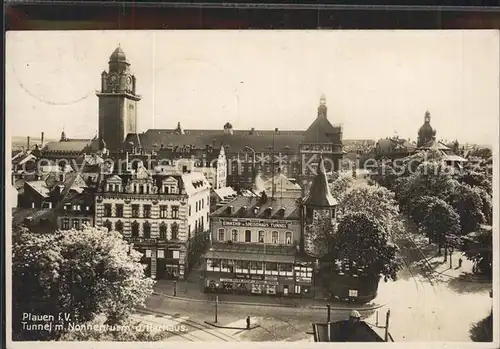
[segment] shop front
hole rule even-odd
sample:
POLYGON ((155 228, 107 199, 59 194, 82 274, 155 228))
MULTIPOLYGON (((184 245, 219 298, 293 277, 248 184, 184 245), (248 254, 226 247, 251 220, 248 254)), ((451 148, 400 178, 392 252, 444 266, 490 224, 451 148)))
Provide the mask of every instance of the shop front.
POLYGON ((180 251, 178 246, 166 246, 162 247, 159 247, 157 251, 157 279, 171 280, 175 280, 179 279, 180 273, 180 251))
POLYGON ((217 273, 217 275, 211 273, 205 277, 205 292, 214 293, 224 293, 248 295, 288 296, 294 294, 294 282, 293 278, 279 277, 273 277, 261 275, 235 274, 229 275, 224 275, 217 273))
POLYGON ((312 291, 313 279, 313 269, 311 266, 301 265, 297 265, 294 267, 295 275, 295 285, 294 294, 300 297, 312 298, 314 295, 312 291))

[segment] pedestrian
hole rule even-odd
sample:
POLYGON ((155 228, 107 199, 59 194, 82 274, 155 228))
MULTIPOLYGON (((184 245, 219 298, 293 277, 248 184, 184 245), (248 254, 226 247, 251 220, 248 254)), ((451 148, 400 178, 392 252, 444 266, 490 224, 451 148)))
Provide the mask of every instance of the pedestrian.
POLYGON ((463 260, 461 259, 463 258, 459 258, 458 263, 458 268, 461 268, 463 260))
POLYGON ((250 329, 250 316, 247 316, 246 321, 246 328, 249 329, 250 329))

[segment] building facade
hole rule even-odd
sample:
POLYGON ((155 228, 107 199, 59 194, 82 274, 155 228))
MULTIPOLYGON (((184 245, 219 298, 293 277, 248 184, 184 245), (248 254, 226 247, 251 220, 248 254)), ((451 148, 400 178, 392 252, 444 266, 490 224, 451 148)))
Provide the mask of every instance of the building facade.
POLYGON ((211 228, 211 247, 205 256, 204 292, 250 294, 255 295, 312 296, 313 268, 300 254, 301 234, 300 211, 300 204, 297 200, 288 198, 271 198, 264 194, 260 197, 238 197, 217 210, 212 215, 211 228))
POLYGON ((189 172, 156 173, 139 164, 136 170, 128 170, 118 174, 108 175, 98 190, 95 203, 95 225, 121 232, 126 240, 133 243, 135 249, 143 253, 143 262, 146 266, 146 274, 157 279, 183 279, 203 249, 207 239, 206 232, 209 227, 210 185, 201 173, 189 172))

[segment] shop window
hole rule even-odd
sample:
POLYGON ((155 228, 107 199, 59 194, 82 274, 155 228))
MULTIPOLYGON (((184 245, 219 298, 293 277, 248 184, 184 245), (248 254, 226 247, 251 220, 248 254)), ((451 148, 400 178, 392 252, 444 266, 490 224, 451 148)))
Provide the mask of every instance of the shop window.
POLYGON ((219 232, 218 241, 225 241, 225 229, 221 229, 223 228, 219 229, 219 232))
POLYGON ((252 293, 254 293, 258 294, 262 293, 262 286, 259 284, 252 284, 252 293))
POLYGON ((158 250, 157 253, 157 257, 160 258, 164 258, 165 256, 164 250, 158 250))
POLYGON ((251 243, 251 231, 249 230, 245 230, 245 242, 249 243, 250 241, 251 243))
POLYGON ((258 234, 258 242, 260 243, 264 243, 264 236, 265 232, 263 231, 259 231, 258 234))
POLYGON ((232 241, 234 242, 238 242, 238 231, 236 230, 232 230, 232 241))
POLYGON ((278 275, 278 267, 277 263, 271 263, 269 262, 265 264, 265 273, 268 275, 278 275))
POLYGON ((220 265, 221 261, 218 259, 215 259, 211 260, 211 269, 214 271, 219 271, 220 273, 221 263, 220 265))
POLYGON ((277 231, 273 231, 272 234, 272 243, 274 244, 278 244, 279 233, 277 231))
POLYGON ((291 244, 292 242, 292 232, 286 232, 285 243, 287 244, 291 244))
POLYGON ((273 295, 276 294, 276 285, 267 285, 266 293, 269 294, 273 295))
POLYGON ((227 260, 221 260, 221 272, 229 272, 230 270, 229 265, 229 261, 227 260))
POLYGON ((252 261, 250 265, 250 273, 253 274, 263 274, 263 266, 262 262, 258 262, 252 261))

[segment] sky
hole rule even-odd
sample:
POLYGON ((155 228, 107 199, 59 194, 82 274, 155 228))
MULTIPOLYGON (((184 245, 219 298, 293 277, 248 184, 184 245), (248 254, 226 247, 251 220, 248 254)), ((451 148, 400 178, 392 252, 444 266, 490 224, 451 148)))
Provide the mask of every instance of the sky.
POLYGON ((235 129, 278 129, 305 130, 316 118, 320 95, 326 94, 329 122, 343 124, 344 139, 377 139, 395 135, 415 140, 427 109, 431 114, 431 125, 436 128, 438 138, 490 145, 498 142, 499 92, 499 33, 494 31, 220 31, 44 31, 6 32, 6 116, 8 133, 13 136, 38 136, 43 130, 47 138, 58 138, 63 128, 69 138, 86 138, 96 135, 98 122, 98 100, 95 93, 100 87, 100 73, 107 68, 110 55, 119 44, 126 54, 137 80, 137 93, 142 96, 138 109, 138 127, 141 132, 151 128, 172 129, 180 122, 182 127, 188 129, 221 129, 228 120, 235 129))

